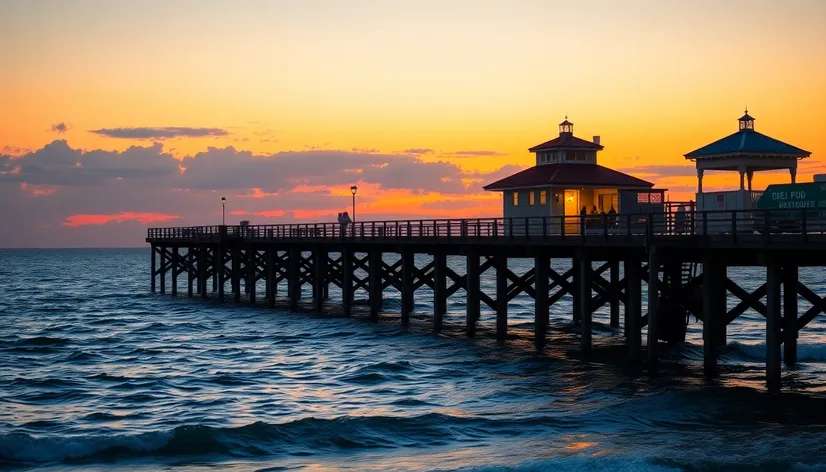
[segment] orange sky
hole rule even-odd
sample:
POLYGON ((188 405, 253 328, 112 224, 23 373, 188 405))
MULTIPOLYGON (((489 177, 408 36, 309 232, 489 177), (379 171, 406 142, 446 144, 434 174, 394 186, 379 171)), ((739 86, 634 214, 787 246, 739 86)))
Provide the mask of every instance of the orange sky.
MULTIPOLYGON (((295 174, 291 186, 255 191, 252 186, 225 184, 200 164, 198 188, 177 188, 181 183, 153 180, 140 152, 121 154, 132 146, 148 148, 190 164, 211 147, 272 157, 289 150, 321 160, 311 150, 334 150, 352 153, 415 156, 418 163, 443 162, 454 164, 446 185, 475 183, 464 190, 444 190, 437 185, 387 184, 399 176, 389 171, 372 181, 353 169, 341 169, 360 185, 361 217, 400 217, 497 216, 501 197, 478 190, 504 166, 528 166, 534 162, 526 148, 557 136, 557 125, 567 113, 580 137, 600 135, 605 146, 600 164, 623 169, 670 189, 672 199, 688 198, 696 185, 693 178, 643 174, 635 166, 686 165, 685 153, 733 132, 746 103, 756 120, 757 130, 812 152, 798 175, 806 181, 814 170, 826 171, 820 159, 826 150, 826 3, 820 0, 772 1, 563 1, 433 0, 387 2, 376 0, 169 1, 21 0, 0 4, 0 44, 13 46, 0 48, 0 154, 16 156, 40 150, 56 139, 67 141, 64 153, 102 149, 122 158, 129 172, 80 181, 0 179, 0 197, 15 204, 3 218, 28 227, 42 245, 74 245, 90 221, 121 228, 125 244, 140 240, 145 224, 202 224, 215 221, 215 197, 230 197, 233 211, 263 224, 298 219, 329 219, 349 205, 348 179, 323 179, 295 174), (138 139, 114 136, 119 128, 165 129, 167 135, 138 139)), ((705 189, 735 187, 737 175, 705 177, 705 189)), ((0 232, 0 246, 24 244, 32 238, 0 232)), ((755 187, 788 179, 783 173, 755 177, 755 187)), ((104 165, 89 156, 80 166, 104 165)))

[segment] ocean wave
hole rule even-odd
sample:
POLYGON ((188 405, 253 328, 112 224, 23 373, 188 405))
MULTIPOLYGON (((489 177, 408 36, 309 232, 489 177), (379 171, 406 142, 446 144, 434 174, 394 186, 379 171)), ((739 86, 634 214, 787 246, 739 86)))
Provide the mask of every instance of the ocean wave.
MULTIPOLYGON (((258 422, 235 428, 212 427, 198 424, 181 426, 169 431, 161 431, 136 434, 65 437, 36 437, 23 433, 0 434, 0 463, 41 463, 104 457, 134 457, 150 455, 167 456, 220 454, 238 457, 260 457, 283 454, 300 456, 340 450, 408 448, 444 445, 448 440, 456 439, 457 433, 454 428, 461 424, 472 427, 477 423, 482 432, 494 423, 489 421, 431 413, 416 417, 343 417, 332 419, 306 418, 280 424, 258 422)), ((108 415, 96 416, 95 420, 109 419, 108 415)))
MULTIPOLYGON (((744 343, 736 341, 728 343, 727 348, 737 356, 744 358, 751 361, 760 361, 765 360, 766 352, 766 346, 764 342, 756 343, 744 343)), ((826 362, 826 344, 798 343, 798 362, 804 362, 813 363, 826 362)), ((783 356, 782 348, 781 350, 781 356, 783 356)))
POLYGON ((530 460, 511 465, 496 464, 455 468, 437 468, 433 472, 543 472, 547 471, 586 472, 626 472, 678 472, 699 470, 716 471, 739 470, 785 470, 795 472, 826 472, 826 465, 774 460, 754 463, 750 462, 704 461, 693 461, 638 457, 598 457, 582 455, 571 455, 550 458, 530 460))
POLYGON ((591 421, 627 425, 636 424, 643 427, 716 428, 723 426, 746 427, 750 425, 768 425, 810 427, 818 429, 826 424, 826 397, 807 395, 799 393, 787 393, 778 396, 744 387, 707 388, 698 389, 671 389, 614 403, 606 403, 589 416, 591 421))
POLYGON ((35 336, 37 337, 23 338, 18 338, 17 340, 9 342, 3 342, 2 344, 10 347, 14 346, 27 347, 57 346, 63 346, 71 343, 70 339, 65 338, 42 336, 35 336))
POLYGON ((686 470, 680 467, 658 464, 648 459, 642 458, 613 458, 582 456, 565 456, 552 458, 531 460, 512 465, 493 464, 489 465, 464 467, 453 469, 435 469, 436 472, 542 472, 559 470, 569 472, 598 472, 602 471, 619 472, 678 472, 686 470))

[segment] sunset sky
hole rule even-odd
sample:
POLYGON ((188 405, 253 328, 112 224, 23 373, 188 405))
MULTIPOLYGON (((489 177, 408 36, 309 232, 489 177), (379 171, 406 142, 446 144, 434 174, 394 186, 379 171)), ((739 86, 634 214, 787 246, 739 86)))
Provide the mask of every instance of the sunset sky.
MULTIPOLYGON (((812 152, 799 171, 800 182, 826 167, 826 1, 612 0, 410 0, 4 0, 0 12, 0 247, 141 246, 149 226, 220 224, 222 196, 228 198, 229 223, 244 219, 263 224, 299 221, 333 221, 339 211, 350 210, 350 184, 358 184, 358 219, 499 216, 502 195, 482 192, 481 186, 534 163, 528 148, 558 135, 557 124, 568 114, 576 135, 588 139, 599 134, 605 147, 598 161, 669 188, 671 199, 689 199, 696 189, 695 171, 682 155, 735 131, 745 105, 756 119, 756 130, 812 152)), ((713 174, 703 181, 706 191, 738 186, 738 175, 713 174)), ((755 187, 789 179, 787 172, 755 176, 755 187)))

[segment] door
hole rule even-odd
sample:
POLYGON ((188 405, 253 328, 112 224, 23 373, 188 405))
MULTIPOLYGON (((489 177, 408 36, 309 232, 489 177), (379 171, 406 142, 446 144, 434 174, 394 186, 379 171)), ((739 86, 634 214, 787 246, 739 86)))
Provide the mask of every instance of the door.
POLYGON ((579 199, 579 190, 564 190, 564 213, 566 217, 565 220, 566 225, 565 230, 566 233, 579 233, 579 216, 580 212, 579 199))

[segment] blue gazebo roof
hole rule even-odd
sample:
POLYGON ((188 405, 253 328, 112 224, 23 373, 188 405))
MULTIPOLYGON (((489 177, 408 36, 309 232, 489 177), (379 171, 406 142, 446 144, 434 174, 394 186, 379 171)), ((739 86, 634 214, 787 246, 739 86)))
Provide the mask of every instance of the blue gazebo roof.
MULTIPOLYGON (((688 153, 684 156, 689 159, 723 157, 741 155, 766 155, 788 157, 809 157, 811 153, 753 130, 741 127, 739 131, 705 146, 688 153)), ((747 113, 740 121, 748 117, 753 124, 753 119, 747 113)))

